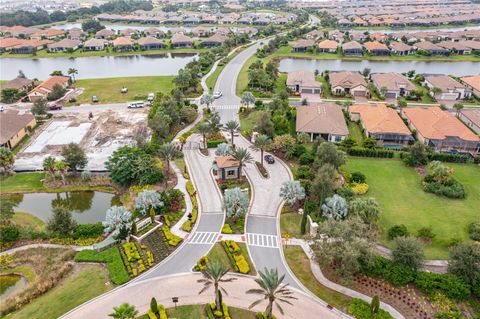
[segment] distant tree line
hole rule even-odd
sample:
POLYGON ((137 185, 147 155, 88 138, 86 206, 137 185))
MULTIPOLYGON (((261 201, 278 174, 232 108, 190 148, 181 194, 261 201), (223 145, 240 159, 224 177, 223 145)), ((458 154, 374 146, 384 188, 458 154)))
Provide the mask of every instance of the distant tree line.
POLYGON ((85 18, 102 13, 114 13, 118 14, 127 13, 137 10, 151 11, 153 7, 150 1, 140 0, 114 0, 98 6, 93 6, 90 8, 81 8, 65 12, 59 11, 55 11, 49 14, 46 10, 39 9, 35 12, 31 12, 22 10, 16 11, 12 13, 0 13, 0 20, 2 25, 9 26, 20 25, 27 26, 31 26, 62 21, 75 21, 81 18, 85 18))

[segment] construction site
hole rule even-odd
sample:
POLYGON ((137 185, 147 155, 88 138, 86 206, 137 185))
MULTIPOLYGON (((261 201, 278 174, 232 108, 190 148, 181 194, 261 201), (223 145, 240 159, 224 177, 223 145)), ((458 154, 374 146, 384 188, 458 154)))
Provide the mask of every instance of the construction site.
POLYGON ((106 110, 87 112, 71 112, 67 110, 56 113, 50 120, 39 127, 29 141, 16 156, 14 170, 19 171, 30 171, 43 170, 43 161, 45 157, 52 156, 60 160, 62 147, 70 143, 78 143, 87 154, 88 162, 86 169, 92 171, 106 171, 105 163, 115 150, 125 145, 134 145, 138 137, 148 139, 150 134, 147 124, 148 109, 128 109, 106 110))

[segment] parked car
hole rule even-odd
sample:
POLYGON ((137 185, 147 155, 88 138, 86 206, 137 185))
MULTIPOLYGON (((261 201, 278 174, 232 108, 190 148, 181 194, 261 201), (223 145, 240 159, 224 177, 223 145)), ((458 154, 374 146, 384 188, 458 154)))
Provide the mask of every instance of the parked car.
POLYGON ((220 98, 223 94, 221 91, 218 91, 214 93, 213 97, 216 99, 220 98))
POLYGON ((49 110, 60 110, 62 109, 62 105, 58 104, 52 104, 49 106, 49 110))
POLYGON ((0 112, 4 112, 5 111, 5 107, 4 106, 0 106, 0 112))
POLYGON ((264 156, 264 160, 269 164, 274 164, 275 162, 275 160, 273 156, 268 154, 264 156))
POLYGON ((92 102, 95 103, 99 102, 99 98, 98 100, 97 96, 92 96, 92 102))
POLYGON ((148 102, 149 101, 153 101, 155 97, 155 94, 153 93, 149 93, 147 97, 148 102))
POLYGON ((141 108, 145 106, 145 103, 142 101, 136 101, 132 102, 129 102, 127 106, 129 108, 141 108))

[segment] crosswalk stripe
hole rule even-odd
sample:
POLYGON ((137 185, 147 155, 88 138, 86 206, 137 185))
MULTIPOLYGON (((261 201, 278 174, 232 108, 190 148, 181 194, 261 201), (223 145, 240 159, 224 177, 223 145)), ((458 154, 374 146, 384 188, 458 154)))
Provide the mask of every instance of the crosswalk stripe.
POLYGON ((240 106, 236 105, 215 105, 211 107, 214 109, 220 110, 224 110, 233 109, 235 110, 240 108, 240 106))
POLYGON ((262 234, 252 233, 247 233, 247 241, 248 245, 253 246, 272 248, 278 248, 279 246, 279 242, 277 236, 273 235, 262 234))
POLYGON ((191 236, 188 242, 188 243, 193 244, 212 244, 216 242, 216 238, 217 234, 216 232, 195 232, 192 237, 191 236))

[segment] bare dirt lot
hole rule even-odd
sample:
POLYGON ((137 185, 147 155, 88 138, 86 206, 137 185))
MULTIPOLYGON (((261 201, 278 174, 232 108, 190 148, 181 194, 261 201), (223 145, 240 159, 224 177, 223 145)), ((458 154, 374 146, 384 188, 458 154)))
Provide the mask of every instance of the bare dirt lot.
POLYGON ((88 112, 58 113, 35 134, 21 152, 17 155, 14 168, 18 171, 33 170, 42 170, 43 159, 48 156, 53 156, 61 159, 61 148, 68 143, 78 143, 86 152, 88 159, 87 169, 93 171, 105 171, 105 162, 112 153, 118 148, 125 145, 131 145, 135 143, 135 137, 139 134, 148 135, 147 120, 148 109, 120 109, 114 110, 93 111, 93 120, 88 119, 88 112))

